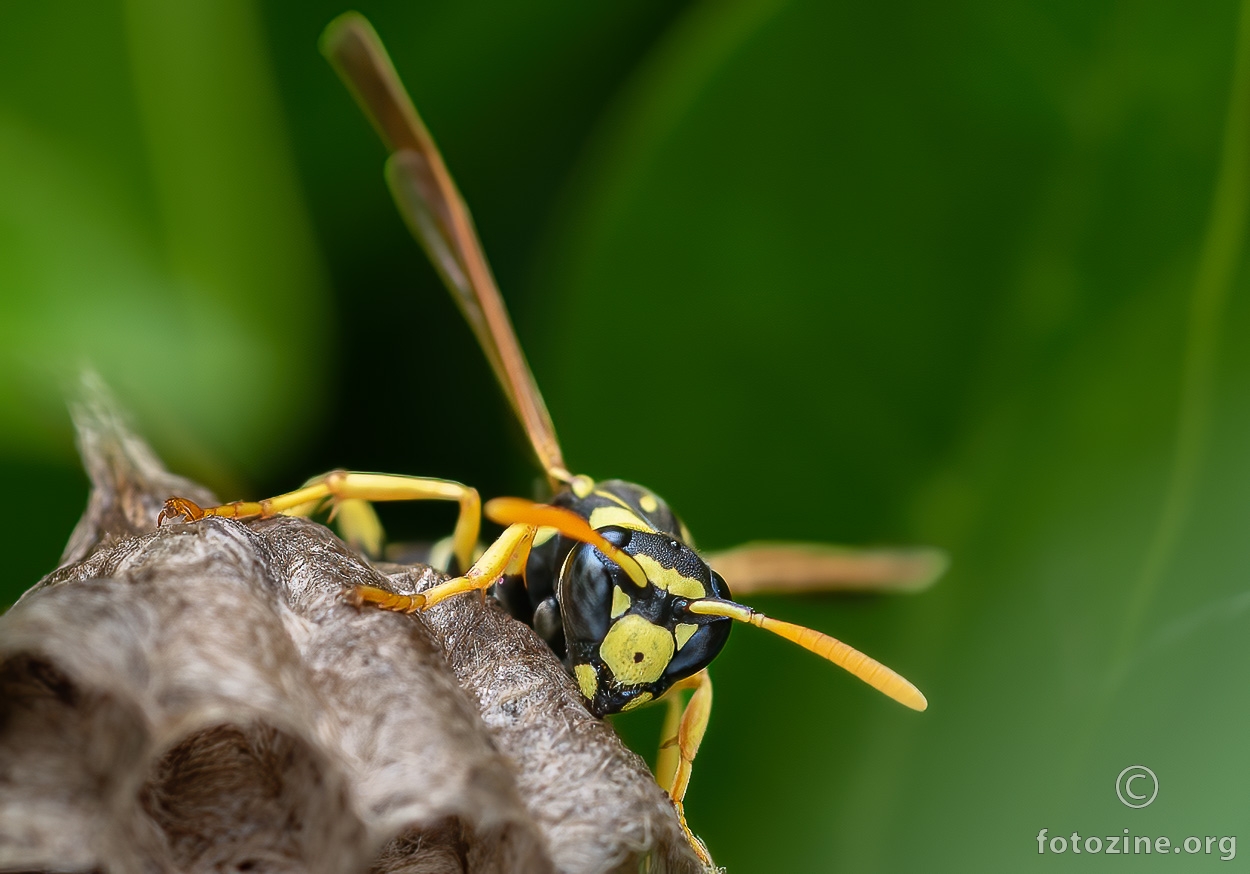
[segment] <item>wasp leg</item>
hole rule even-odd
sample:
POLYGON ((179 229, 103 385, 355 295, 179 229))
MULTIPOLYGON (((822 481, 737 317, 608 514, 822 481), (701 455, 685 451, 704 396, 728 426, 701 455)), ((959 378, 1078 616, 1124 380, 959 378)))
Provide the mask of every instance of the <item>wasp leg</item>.
MULTIPOLYGON (((334 525, 342 538, 355 548, 374 558, 382 557, 385 534, 380 520, 372 504, 368 501, 356 498, 339 498, 334 501, 328 521, 334 525)), ((285 515, 311 516, 318 508, 317 503, 289 511, 285 515)))
POLYGON ((708 563, 728 581, 737 596, 757 594, 827 592, 860 592, 871 593, 916 592, 926 589, 944 573, 948 565, 947 556, 941 550, 921 547, 882 549, 864 549, 805 543, 761 543, 748 544, 706 556, 708 563))
POLYGON ((658 784, 666 789, 674 784, 680 762, 680 754, 678 742, 682 714, 685 708, 685 704, 679 691, 689 687, 688 683, 691 678, 676 683, 661 700, 666 707, 665 715, 660 732, 661 742, 658 750, 655 769, 655 777, 658 784))
POLYGON ((510 526, 482 555, 464 576, 454 578, 414 595, 399 595, 371 586, 357 586, 349 596, 349 600, 358 605, 368 603, 386 610, 408 613, 427 609, 454 595, 475 591, 484 591, 506 574, 521 574, 528 557, 538 527, 519 523, 510 526))
POLYGON ((667 791, 676 809, 681 827, 695 853, 705 865, 711 867, 713 863, 705 845, 690 829, 685 818, 684 799, 692 773, 692 765, 706 730, 710 716, 712 701, 712 685, 706 669, 672 686, 665 698, 668 708, 662 730, 663 741, 657 758, 656 773, 657 782, 667 791), (695 690, 683 709, 679 692, 686 689, 695 690))
POLYGON ((458 501, 460 509, 453 536, 454 552, 462 567, 469 567, 480 529, 481 505, 477 490, 453 481, 409 476, 349 472, 339 470, 313 479, 299 489, 259 502, 235 502, 203 509, 185 498, 175 497, 168 499, 158 518, 158 525, 166 518, 180 516, 193 521, 209 516, 237 518, 280 515, 307 515, 315 511, 328 499, 334 501, 351 539, 374 555, 381 551, 381 528, 371 510, 361 512, 367 501, 443 500, 458 501))

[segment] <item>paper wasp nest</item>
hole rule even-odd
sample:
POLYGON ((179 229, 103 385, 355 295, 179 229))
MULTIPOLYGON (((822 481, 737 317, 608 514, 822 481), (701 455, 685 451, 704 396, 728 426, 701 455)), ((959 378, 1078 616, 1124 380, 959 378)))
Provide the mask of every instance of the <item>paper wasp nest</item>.
POLYGON ((321 525, 294 518, 153 525, 163 500, 172 493, 215 504, 203 488, 166 472, 145 444, 127 430, 99 391, 76 411, 79 442, 93 488, 87 511, 71 537, 61 564, 0 620, 0 869, 76 871, 543 872, 696 871, 700 868, 682 837, 672 808, 639 757, 623 747, 610 727, 589 714, 560 664, 537 637, 490 604, 466 595, 415 617, 350 607, 340 597, 345 587, 362 582, 410 591, 438 580, 429 569, 369 565, 321 525))

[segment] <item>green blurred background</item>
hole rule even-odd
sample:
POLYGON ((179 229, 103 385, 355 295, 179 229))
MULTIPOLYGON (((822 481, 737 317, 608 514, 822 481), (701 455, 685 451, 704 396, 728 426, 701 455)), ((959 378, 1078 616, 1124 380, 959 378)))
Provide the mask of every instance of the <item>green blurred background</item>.
MULTIPOLYGON (((1248 841, 1250 609, 1250 325, 1244 218, 1250 174, 1250 47, 1238 5, 1088 1, 937 4, 747 0, 690 4, 383 0, 360 4, 389 46, 470 205, 574 468, 594 476, 635 478, 667 497, 709 549, 757 538, 936 544, 952 553, 953 570, 932 592, 906 598, 760 600, 762 610, 832 632, 902 671, 930 696, 930 711, 914 715, 778 639, 741 628, 714 668, 716 706, 687 801, 692 825, 731 871, 998 871, 1108 866, 1100 856, 1038 856, 1036 835, 1236 836, 1248 841), (1151 807, 1131 811, 1115 799, 1115 775, 1133 763, 1154 769, 1162 789, 1151 807)), ((172 468, 210 483, 224 498, 271 495, 334 466, 459 478, 489 494, 529 493, 535 470, 468 329, 397 218, 381 178, 382 147, 315 48, 320 29, 345 7, 320 0, 135 0, 70 4, 6 3, 0 36, 0 472, 5 604, 53 567, 87 496, 62 399, 87 361, 104 374, 172 468)), ((395 536, 440 535, 451 523, 446 508, 387 508, 395 536)), ((638 750, 651 753, 659 716, 643 712, 617 724, 638 750)), ((1184 855, 1153 866, 1187 871, 1200 863, 1184 855)))

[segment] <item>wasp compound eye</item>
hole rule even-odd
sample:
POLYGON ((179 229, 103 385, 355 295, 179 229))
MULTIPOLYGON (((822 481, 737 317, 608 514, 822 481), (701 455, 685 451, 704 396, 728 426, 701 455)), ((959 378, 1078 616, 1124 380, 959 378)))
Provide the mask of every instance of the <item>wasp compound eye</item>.
MULTIPOLYGON (((669 604, 671 611, 670 623, 677 648, 664 673, 662 681, 666 686, 692 675, 707 666, 719 653, 726 643, 733 624, 732 620, 694 613, 689 610, 691 599, 680 595, 670 598, 669 604)), ((726 600, 730 598, 729 588, 722 576, 699 561, 706 569, 708 598, 726 600)))
MULTIPOLYGON (((599 550, 588 544, 577 544, 568 555, 557 582, 557 589, 567 641, 600 642, 606 636, 612 620, 630 608, 638 589, 617 564, 604 556, 599 550)), ((604 533, 605 539, 612 540, 607 535, 613 532, 608 528, 604 533)))
POLYGON ((706 667, 719 653, 725 645, 734 621, 720 617, 700 616, 696 614, 681 615, 675 611, 674 637, 677 648, 664 673, 664 680, 667 685, 689 676, 706 667))

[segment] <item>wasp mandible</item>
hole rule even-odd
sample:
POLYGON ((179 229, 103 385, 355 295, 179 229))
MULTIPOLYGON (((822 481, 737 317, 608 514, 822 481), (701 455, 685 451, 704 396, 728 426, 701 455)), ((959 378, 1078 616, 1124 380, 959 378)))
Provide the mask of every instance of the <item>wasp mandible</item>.
POLYGON ((699 858, 710 865, 708 853, 686 824, 683 803, 693 762, 710 717, 711 687, 706 668, 725 644, 735 621, 773 632, 821 656, 910 708, 924 711, 927 700, 908 680, 852 647, 818 631, 777 620, 732 600, 727 577, 739 592, 838 589, 880 590, 924 587, 943 571, 946 560, 934 549, 863 552, 797 544, 751 545, 718 555, 700 556, 686 527, 663 500, 645 487, 619 480, 596 481, 568 470, 545 404, 520 347, 466 207, 435 144, 410 99, 373 28, 357 13, 346 13, 326 28, 321 47, 381 136, 389 152, 385 177, 403 218, 425 250, 465 316, 530 441, 552 490, 549 504, 500 497, 485 504, 484 516, 506 528, 474 561, 483 509, 475 489, 449 480, 338 471, 314 479, 301 488, 267 500, 201 508, 182 498, 170 498, 161 517, 307 515, 331 501, 347 538, 375 556, 381 548, 382 530, 368 502, 403 500, 448 500, 460 504, 448 564, 458 576, 415 595, 401 595, 368 586, 349 593, 354 602, 402 612, 419 612, 458 594, 489 591, 511 614, 534 629, 564 662, 592 713, 603 718, 663 698, 668 706, 655 776, 674 803, 683 829, 699 858), (683 708, 681 690, 694 690, 683 708))

